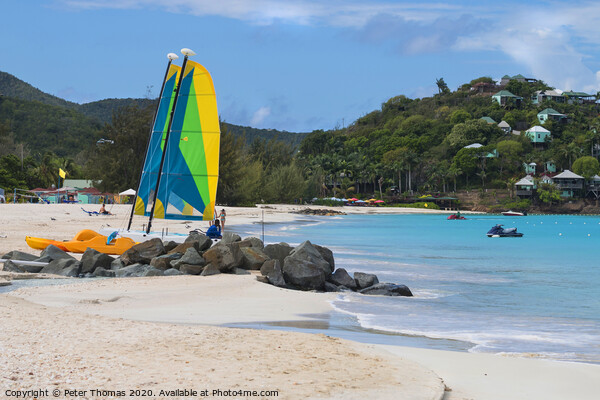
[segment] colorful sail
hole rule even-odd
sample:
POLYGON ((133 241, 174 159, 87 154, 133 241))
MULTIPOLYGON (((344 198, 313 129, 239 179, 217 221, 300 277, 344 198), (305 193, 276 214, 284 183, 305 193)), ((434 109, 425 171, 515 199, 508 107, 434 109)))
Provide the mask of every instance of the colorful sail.
POLYGON ((168 140, 163 168, 161 174, 154 217, 172 219, 213 220, 218 179, 220 130, 215 91, 210 74, 201 64, 187 60, 176 104, 168 140))
POLYGON ((135 215, 149 215, 152 200, 159 172, 160 163, 164 146, 164 142, 167 132, 173 104, 175 99, 176 87, 181 69, 181 67, 171 64, 167 73, 157 111, 153 127, 137 193, 135 208, 135 215))

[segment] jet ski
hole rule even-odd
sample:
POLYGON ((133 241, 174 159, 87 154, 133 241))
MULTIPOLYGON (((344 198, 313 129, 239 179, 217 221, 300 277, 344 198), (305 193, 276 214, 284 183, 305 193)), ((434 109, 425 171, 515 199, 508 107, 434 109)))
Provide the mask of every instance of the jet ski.
POLYGON ((452 214, 447 217, 448 220, 465 220, 466 218, 458 213, 456 214, 452 214))
POLYGON ((524 233, 517 232, 517 228, 516 227, 510 228, 503 228, 503 225, 499 224, 497 224, 488 231, 487 234, 488 237, 522 237, 524 233))

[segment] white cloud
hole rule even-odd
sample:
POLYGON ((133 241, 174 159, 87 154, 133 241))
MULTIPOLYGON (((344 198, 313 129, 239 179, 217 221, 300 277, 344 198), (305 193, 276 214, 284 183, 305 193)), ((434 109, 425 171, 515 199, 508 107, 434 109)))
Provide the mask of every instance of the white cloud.
POLYGON ((257 126, 261 124, 271 113, 271 111, 270 107, 261 107, 256 111, 252 117, 250 122, 252 126, 257 126))

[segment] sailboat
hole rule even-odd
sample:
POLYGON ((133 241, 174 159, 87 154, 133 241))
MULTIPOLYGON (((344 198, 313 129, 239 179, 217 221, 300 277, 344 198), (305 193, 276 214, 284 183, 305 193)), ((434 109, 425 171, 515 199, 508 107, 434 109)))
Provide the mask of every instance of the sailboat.
MULTIPOLYGON (((119 236, 128 237, 138 242, 157 237, 162 239, 183 242, 188 235, 151 231, 153 218, 208 221, 214 219, 215 205, 218 180, 220 129, 214 86, 210 73, 203 65, 187 59, 195 54, 192 50, 185 48, 181 50, 185 57, 181 68, 170 62, 178 56, 172 53, 168 55, 169 61, 158 104, 135 199, 127 229, 117 231, 119 236), (131 230, 133 215, 143 215, 149 218, 145 230, 131 230)), ((115 231, 104 229, 99 232, 108 234, 115 231)))

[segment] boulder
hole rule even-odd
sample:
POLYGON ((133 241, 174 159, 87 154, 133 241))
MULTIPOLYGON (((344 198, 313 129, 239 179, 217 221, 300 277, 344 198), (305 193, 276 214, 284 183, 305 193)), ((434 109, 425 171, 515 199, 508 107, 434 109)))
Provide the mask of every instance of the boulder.
POLYGON ((0 269, 8 272, 29 273, 37 273, 45 266, 38 266, 17 264, 10 261, 28 261, 43 262, 48 263, 53 260, 46 256, 47 257, 38 258, 38 256, 23 252, 15 250, 2 255, 2 259, 11 260, 0 265, 0 269))
POLYGON ((338 286, 330 282, 325 282, 324 287, 324 291, 327 292, 338 292, 339 290, 338 286))
POLYGON ((100 252, 91 248, 87 248, 82 256, 81 260, 82 268, 80 273, 84 274, 89 273, 93 273, 95 269, 100 267, 104 269, 110 269, 111 264, 115 259, 108 255, 100 252))
POLYGON ((171 261, 171 265, 173 268, 180 269, 179 266, 186 264, 190 265, 194 265, 202 267, 207 264, 202 256, 198 252, 195 247, 191 247, 187 249, 182 257, 173 261, 171 261))
POLYGON ((357 288, 360 290, 360 289, 364 289, 379 283, 379 281, 376 275, 374 274, 365 273, 361 272, 355 272, 354 275, 354 279, 356 283, 357 288))
POLYGON ((268 281, 273 285, 279 287, 287 287, 280 264, 279 264, 278 260, 275 260, 275 264, 273 269, 271 270, 267 276, 268 281))
POLYGON ((257 275, 256 278, 256 280, 262 283, 266 283, 268 284, 270 283, 267 277, 262 275, 257 275))
POLYGON ((412 297, 413 295, 409 288, 404 285, 399 285, 391 283, 378 283, 374 285, 364 289, 360 290, 360 293, 368 295, 373 295, 396 296, 403 296, 412 297))
POLYGON ((314 265, 322 269, 327 279, 333 272, 329 263, 322 257, 320 253, 315 246, 314 247, 310 241, 305 241, 291 251, 289 255, 285 258, 284 263, 284 267, 286 261, 291 258, 299 260, 305 260, 314 265))
POLYGON ((116 258, 111 264, 110 269, 113 270, 118 270, 123 268, 127 265, 119 258, 116 258))
POLYGON ((262 249, 264 248, 264 243, 259 238, 253 237, 248 237, 237 243, 241 247, 250 247, 262 249))
POLYGON ((219 274, 221 273, 221 270, 216 266, 211 263, 208 263, 204 268, 201 274, 201 276, 207 276, 219 274))
POLYGON ((270 244, 264 247, 264 253, 270 258, 279 260, 280 265, 284 265, 285 258, 289 255, 293 248, 288 244, 283 242, 276 244, 270 244))
POLYGON ((115 271, 114 270, 106 269, 102 267, 98 267, 94 270, 93 274, 94 276, 99 277, 115 277, 116 275, 115 271))
POLYGON ((9 260, 0 265, 1 268, 2 266, 2 270, 6 272, 11 272, 22 273, 26 272, 26 271, 23 265, 18 265, 9 260))
POLYGON ((237 234, 230 232, 225 232, 222 234, 222 238, 220 242, 220 243, 225 244, 237 242, 241 241, 241 237, 237 234))
POLYGON ((240 268, 234 268, 229 272, 236 275, 249 275, 251 274, 248 270, 240 268))
POLYGON ((203 253, 203 257, 207 263, 211 263, 214 267, 218 268, 220 272, 226 272, 235 267, 242 267, 243 255, 239 247, 233 244, 224 244, 220 243, 203 253))
POLYGON ((182 275, 184 274, 180 271, 174 268, 171 268, 164 271, 164 276, 173 276, 182 275))
POLYGON ((148 264, 152 259, 161 255, 165 254, 165 249, 161 239, 155 238, 135 245, 123 253, 120 257, 123 261, 125 265, 129 265, 139 263, 148 264))
POLYGON ((357 285, 355 281, 348 273, 344 268, 339 268, 329 277, 328 281, 338 286, 344 286, 350 289, 357 289, 357 285))
POLYGON ((177 269, 184 274, 193 275, 199 275, 203 270, 205 268, 204 265, 185 264, 181 264, 177 266, 177 269))
POLYGON ((284 281, 289 284, 301 290, 319 290, 323 289, 326 279, 325 271, 322 265, 315 264, 309 260, 296 257, 288 256, 285 260, 283 270, 284 281))
POLYGON ((14 250, 7 253, 6 253, 1 257, 0 258, 5 259, 17 260, 24 261, 33 261, 38 260, 39 256, 16 250, 14 250))
POLYGON ((126 266, 126 267, 115 271, 115 277, 134 277, 157 276, 162 276, 164 272, 149 265, 137 263, 126 266))
POLYGON ((172 250, 179 245, 179 243, 174 241, 168 241, 163 243, 166 252, 168 253, 172 250))
POLYGON ((179 253, 184 254, 188 248, 194 248, 198 251, 198 242, 190 241, 192 242, 186 242, 179 244, 174 248, 169 251, 168 254, 172 254, 179 253))
POLYGON ((75 258, 59 248, 53 245, 49 245, 42 251, 40 256, 43 257, 47 256, 48 257, 53 260, 64 259, 75 259, 75 258))
POLYGON ((42 268, 40 272, 43 273, 59 275, 71 277, 75 277, 79 276, 81 267, 81 263, 77 260, 69 256, 69 258, 63 258, 55 259, 46 266, 42 268))
POLYGON ((212 246, 212 239, 203 234, 195 232, 191 232, 189 236, 186 239, 184 243, 196 243, 195 248, 200 252, 204 251, 208 249, 212 246))
POLYGON ((316 245, 313 245, 318 251, 320 253, 324 260, 328 262, 330 266, 332 273, 335 269, 335 263, 333 253, 331 250, 325 247, 321 246, 314 244, 316 245))
POLYGON ((266 261, 265 261, 262 266, 261 265, 260 271, 262 275, 267 276, 273 269, 275 265, 276 264, 280 266, 281 266, 281 263, 276 259, 270 259, 266 261))
POLYGON ((261 267, 269 258, 259 247, 239 247, 243 255, 242 268, 253 270, 259 270, 261 267))
POLYGON ((150 265, 158 269, 165 271, 172 268, 171 262, 173 262, 181 258, 184 255, 181 253, 174 253, 170 254, 166 254, 154 258, 150 261, 150 265))

